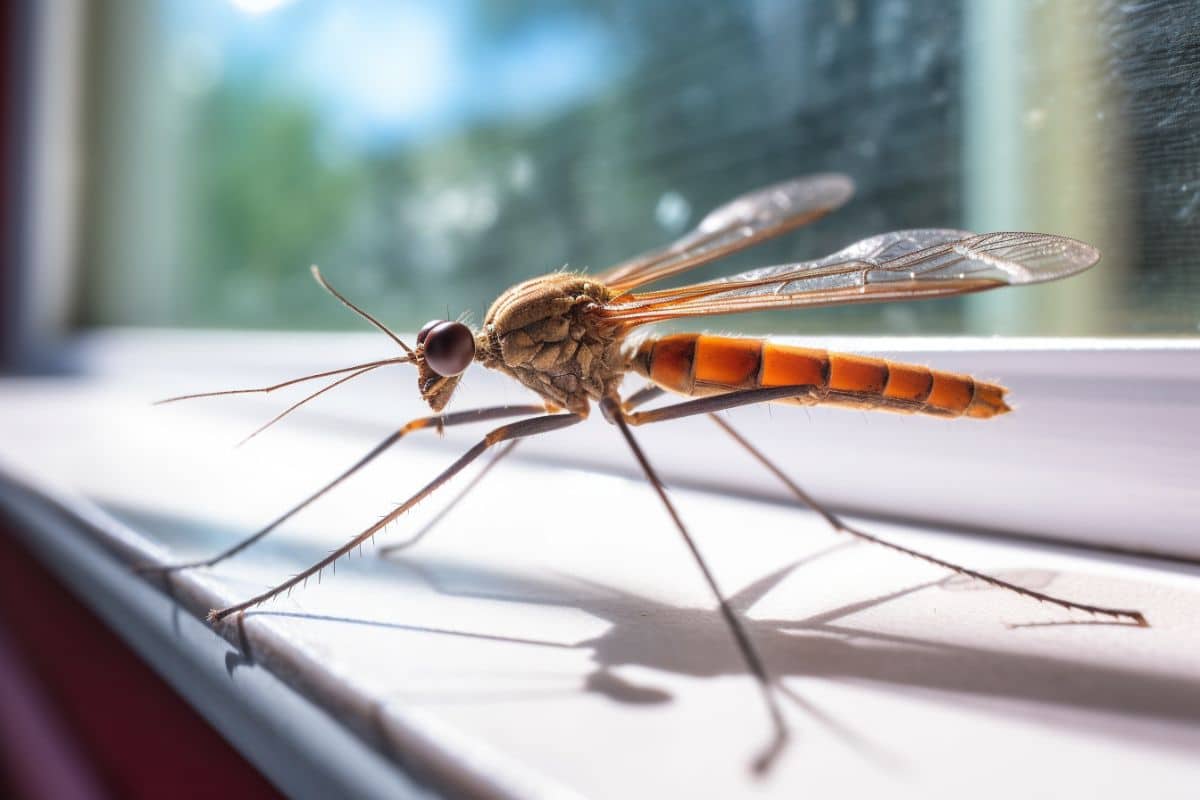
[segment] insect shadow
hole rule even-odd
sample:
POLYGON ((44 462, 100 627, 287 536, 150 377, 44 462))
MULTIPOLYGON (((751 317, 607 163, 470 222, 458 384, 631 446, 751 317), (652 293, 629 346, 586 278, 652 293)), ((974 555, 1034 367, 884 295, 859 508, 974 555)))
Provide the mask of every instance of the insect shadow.
MULTIPOLYGON (((989 587, 955 576, 922 582, 796 618, 757 618, 748 615, 767 594, 817 560, 834 557, 855 543, 842 541, 794 561, 754 581, 731 597, 764 655, 776 689, 797 709, 867 760, 882 768, 903 768, 887 749, 788 685, 787 678, 817 678, 947 692, 982 699, 1028 701, 1042 706, 1113 712, 1148 720, 1167 720, 1200 727, 1200 677, 1128 669, 1096 661, 1085 652, 1076 657, 1019 650, 1020 644, 1003 650, 881 631, 853 618, 868 610, 926 591, 992 591, 989 587)), ((557 572, 531 573, 441 559, 414 551, 350 567, 383 574, 390 583, 416 582, 444 595, 526 605, 576 608, 609 624, 601 634, 582 641, 567 642, 430 626, 395 618, 376 619, 263 609, 248 611, 243 618, 289 618, 589 652, 594 666, 573 689, 499 691, 493 696, 421 693, 420 702, 481 702, 587 691, 620 703, 639 705, 666 704, 675 699, 666 688, 627 678, 621 668, 637 667, 700 678, 745 674, 745 666, 730 646, 717 608, 682 608, 624 589, 557 572)), ((134 509, 109 509, 135 523, 182 534, 214 533, 209 526, 134 509)), ((241 624, 225 663, 228 671, 255 665, 251 639, 241 624)), ((263 555, 293 561, 311 557, 314 546, 285 539, 263 544, 263 555)), ((1008 578, 1035 587, 1054 581, 1055 572, 1011 571, 1008 578)), ((1051 724, 1086 726, 1086 719, 1070 715, 1054 715, 1051 724)), ((1026 714, 1029 706, 996 704, 999 713, 1026 714)), ((1033 622, 1007 625, 1018 638, 1018 628, 1046 624, 1033 622)))
MULTIPOLYGON (((882 768, 900 769, 902 764, 887 748, 789 686, 787 678, 807 677, 950 692, 978 698, 1026 701, 1042 705, 1122 713, 1140 718, 1200 724, 1200 677, 1146 673, 1098 662, 1082 653, 1077 657, 974 646, 876 630, 852 619, 863 612, 925 591, 995 590, 956 575, 906 586, 799 618, 743 618, 766 660, 776 689, 796 708, 865 759, 882 768)), ((570 643, 423 626, 397 621, 266 610, 249 611, 246 616, 287 617, 590 652, 594 667, 584 678, 580 688, 620 703, 647 705, 670 703, 674 698, 666 688, 632 680, 621 674, 622 667, 641 667, 698 678, 746 674, 744 665, 730 646, 717 609, 681 608, 627 590, 561 573, 549 572, 540 576, 410 554, 388 558, 397 573, 446 595, 510 603, 577 608, 610 624, 599 636, 570 643), (664 629, 680 635, 663 636, 664 629)), ((842 541, 773 571, 732 595, 733 605, 744 615, 777 586, 808 565, 855 545, 842 541)), ((1008 578, 1033 586, 1049 584, 1058 574, 1044 570, 1009 571, 1008 578)), ((421 702, 477 702, 489 699, 480 695, 432 697, 422 692, 421 702)), ((1086 720, 1069 715, 1054 717, 1056 724, 1091 728, 1086 720)), ((1026 714, 1029 707, 999 705, 1001 713, 1026 714)), ((490 699, 514 700, 506 690, 490 699)), ((1107 621, 1106 626, 1127 626, 1123 622, 1107 621)))

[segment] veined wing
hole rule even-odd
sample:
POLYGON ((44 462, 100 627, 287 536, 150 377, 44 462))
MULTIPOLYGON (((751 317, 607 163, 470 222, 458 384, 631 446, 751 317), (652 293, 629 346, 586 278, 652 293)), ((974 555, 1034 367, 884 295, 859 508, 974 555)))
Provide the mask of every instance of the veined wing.
POLYGON ((853 180, 844 175, 832 173, 801 177, 763 188, 741 196, 713 210, 703 218, 696 228, 666 247, 642 255, 613 267, 595 276, 611 288, 624 292, 695 267, 819 219, 848 201, 854 190, 853 180))
POLYGON ((865 239, 823 259, 756 269, 725 278, 675 289, 625 295, 597 310, 602 317, 632 326, 679 317, 714 315, 764 309, 902 300, 953 295, 1009 285, 1028 284, 1057 279, 1085 270, 1100 260, 1100 251, 1086 243, 1063 236, 1034 233, 992 233, 979 235, 953 229, 921 229, 887 233, 865 239))

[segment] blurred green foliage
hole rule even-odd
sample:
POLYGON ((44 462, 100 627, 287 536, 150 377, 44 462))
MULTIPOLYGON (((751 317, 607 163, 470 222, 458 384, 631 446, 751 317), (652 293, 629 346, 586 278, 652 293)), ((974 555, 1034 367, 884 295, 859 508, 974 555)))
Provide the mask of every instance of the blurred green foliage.
POLYGON ((320 123, 315 110, 307 105, 224 85, 204 99, 195 112, 196 122, 186 149, 190 156, 184 194, 188 201, 183 246, 186 273, 192 278, 187 292, 198 323, 304 326, 303 316, 289 323, 287 309, 272 302, 272 295, 281 290, 290 296, 298 279, 308 279, 303 265, 329 253, 350 220, 353 208, 365 184, 360 164, 330 165, 322 162, 318 141, 320 123), (264 306, 275 310, 267 319, 247 320, 244 315, 264 306), (247 304, 241 294, 253 295, 253 304, 247 304))

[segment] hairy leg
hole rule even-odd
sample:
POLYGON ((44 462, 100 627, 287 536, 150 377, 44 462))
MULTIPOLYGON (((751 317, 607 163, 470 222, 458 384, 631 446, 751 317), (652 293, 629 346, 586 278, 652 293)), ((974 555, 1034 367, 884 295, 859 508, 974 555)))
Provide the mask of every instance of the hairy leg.
POLYGON ((261 529, 227 549, 207 559, 169 565, 147 565, 138 567, 139 571, 147 573, 162 573, 200 567, 211 567, 249 547, 357 472, 410 433, 421 430, 434 429, 439 430, 445 427, 489 421, 506 417, 532 415, 544 411, 543 405, 524 405, 500 406, 419 418, 411 421, 390 435, 342 473, 315 492, 261 529))
POLYGON ((664 486, 639 445, 626 421, 627 415, 619 399, 611 398, 603 401, 602 408, 606 417, 618 427, 648 480, 661 500, 716 600, 723 617, 745 662, 756 679, 761 690, 775 733, 773 742, 755 762, 756 771, 765 771, 785 744, 788 734, 779 705, 771 689, 770 676, 748 633, 717 583, 716 579, 667 494, 664 486))
POLYGON ((319 577, 322 571, 369 540, 385 527, 428 496, 490 448, 503 442, 549 432, 578 423, 584 418, 575 414, 559 414, 555 413, 510 423, 494 429, 456 461, 419 491, 399 506, 324 558, 291 578, 246 601, 221 609, 215 609, 209 613, 209 620, 216 621, 261 603, 287 591, 315 576, 319 577))
POLYGON ((414 545, 420 541, 456 507, 468 494, 476 488, 493 468, 516 447, 520 440, 515 439, 506 443, 464 487, 430 520, 423 527, 407 540, 381 548, 378 552, 380 556, 386 557, 402 551, 414 545))
POLYGON ((1144 615, 1138 610, 1108 608, 1075 602, 1026 588, 885 540, 849 525, 816 501, 787 476, 782 470, 742 436, 725 420, 714 414, 710 414, 711 419, 785 485, 801 502, 820 515, 835 530, 933 564, 1038 601, 1053 604, 1066 609, 1082 611, 1093 614, 1128 619, 1143 627, 1149 626, 1144 615))
POLYGON ((846 524, 807 494, 763 454, 714 412, 761 402, 801 396, 812 391, 809 386, 763 388, 738 391, 686 401, 643 412, 624 413, 624 419, 631 425, 648 424, 707 413, 715 422, 788 487, 800 500, 822 516, 834 529, 865 541, 885 547, 1036 600, 1056 605, 1065 609, 1129 620, 1140 626, 1148 626, 1143 614, 1138 610, 1112 608, 1079 603, 1026 588, 885 540, 846 524))

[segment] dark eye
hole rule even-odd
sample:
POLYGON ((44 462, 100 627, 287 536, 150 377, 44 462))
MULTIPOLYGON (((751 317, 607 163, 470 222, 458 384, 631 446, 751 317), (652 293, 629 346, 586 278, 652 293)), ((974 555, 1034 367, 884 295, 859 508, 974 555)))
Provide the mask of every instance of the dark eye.
POLYGON ((417 344, 420 345, 424 343, 430 331, 437 326, 443 323, 443 320, 433 319, 424 324, 417 334, 416 339, 417 344))
POLYGON ((437 324, 428 330, 423 341, 425 363, 435 372, 444 377, 453 377, 462 373, 472 361, 475 353, 475 340, 469 328, 462 323, 446 321, 437 324))

